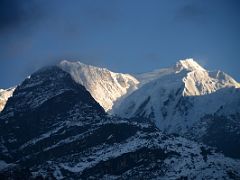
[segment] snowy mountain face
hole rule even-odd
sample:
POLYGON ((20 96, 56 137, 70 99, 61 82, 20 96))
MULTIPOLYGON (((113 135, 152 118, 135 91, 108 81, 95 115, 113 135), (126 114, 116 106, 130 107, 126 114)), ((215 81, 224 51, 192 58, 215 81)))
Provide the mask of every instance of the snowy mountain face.
POLYGON ((111 110, 114 103, 118 101, 128 94, 137 89, 138 80, 132 76, 128 74, 115 73, 108 70, 108 69, 96 67, 84 64, 80 62, 76 62, 62 61, 59 65, 63 70, 71 74, 72 78, 78 83, 84 86, 91 94, 96 101, 107 111, 111 110))
POLYGON ((9 97, 10 98, 11 97, 15 89, 15 87, 7 89, 6 90, 2 89, 0 89, 0 113, 2 111, 5 106, 6 103, 9 97))
POLYGON ((32 75, 17 87, 12 98, 10 98, 5 108, 0 115, 0 179, 72 179, 135 179, 144 177, 146 179, 234 179, 240 178, 239 169, 240 165, 240 161, 226 157, 207 146, 179 137, 162 133, 154 124, 136 119, 125 119, 108 116, 102 108, 85 88, 74 81, 69 74, 56 67, 49 67, 38 71, 32 75))
MULTIPOLYGON (((179 132, 179 130, 183 132, 187 130, 187 126, 190 126, 201 118, 203 115, 215 113, 219 108, 227 103, 230 103, 239 96, 239 85, 236 81, 226 74, 220 71, 212 72, 207 71, 191 59, 178 62, 175 67, 170 68, 156 77, 151 78, 150 82, 143 84, 143 86, 128 96, 114 112, 119 115, 125 117, 141 116, 150 118, 154 120, 159 128, 168 132, 179 132), (232 93, 226 89, 236 89, 236 92, 232 93)), ((146 83, 148 75, 144 73, 144 77, 141 77, 146 83)))
MULTIPOLYGON (((193 131, 194 127, 200 127, 205 117, 217 115, 225 119, 234 116, 236 120, 232 122, 240 123, 236 117, 239 117, 240 103, 240 85, 233 78, 221 71, 208 71, 203 68, 192 59, 180 60, 174 67, 152 72, 148 74, 146 73, 137 77, 141 83, 141 79, 143 82, 141 87, 132 93, 126 98, 122 102, 117 108, 113 107, 114 113, 122 117, 143 117, 148 118, 156 124, 158 128, 168 133, 175 133, 183 135, 190 133, 192 137, 201 137, 201 139, 214 130, 210 127, 214 120, 206 122, 204 128, 201 128, 201 131, 193 131)), ((234 135, 237 140, 234 147, 240 147, 240 130, 239 125, 235 127, 235 133, 234 135)), ((220 137, 217 141, 210 138, 204 138, 212 145, 216 145, 220 143, 220 137)), ((230 135, 233 131, 229 129, 225 132, 230 135)), ((219 134, 222 130, 216 126, 215 132, 217 128, 219 134)), ((238 153, 237 157, 240 157, 240 153, 238 153)))

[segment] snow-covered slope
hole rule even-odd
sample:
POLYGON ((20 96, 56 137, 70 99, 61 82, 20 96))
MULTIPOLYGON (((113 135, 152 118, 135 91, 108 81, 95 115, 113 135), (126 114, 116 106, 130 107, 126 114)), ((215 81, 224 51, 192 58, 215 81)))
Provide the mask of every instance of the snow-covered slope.
MULTIPOLYGON (((233 92, 226 89, 239 89, 239 84, 233 78, 221 71, 207 71, 191 58, 186 60, 180 60, 174 67, 162 70, 160 70, 153 76, 154 73, 146 74, 137 77, 140 81, 143 80, 143 85, 131 94, 122 102, 120 106, 113 107, 115 113, 123 117, 143 116, 152 119, 156 123, 159 128, 168 132, 184 132, 197 121, 206 114, 214 114, 219 108, 227 103, 229 104, 240 95, 238 90, 233 92)), ((233 109, 237 109, 234 106, 233 109)))
POLYGON ((136 89, 139 82, 136 78, 128 74, 114 73, 105 68, 94 67, 94 66, 84 64, 80 62, 70 62, 65 60, 59 63, 59 67, 65 71, 71 74, 72 78, 78 83, 85 86, 85 87, 91 94, 96 101, 107 111, 111 110, 114 103, 118 100, 118 101, 122 98, 136 89))
POLYGON ((15 87, 11 87, 13 88, 5 89, 0 89, 0 113, 2 111, 5 106, 6 103, 9 97, 11 97, 15 89, 15 87))
POLYGON ((157 79, 163 76, 164 76, 175 73, 179 72, 184 69, 192 71, 192 70, 196 70, 198 69, 204 71, 204 69, 196 62, 192 59, 187 59, 185 60, 181 60, 178 62, 177 62, 175 66, 167 68, 157 69, 153 71, 145 73, 139 74, 134 75, 134 78, 135 77, 140 81, 141 85, 145 84, 149 82, 157 79))

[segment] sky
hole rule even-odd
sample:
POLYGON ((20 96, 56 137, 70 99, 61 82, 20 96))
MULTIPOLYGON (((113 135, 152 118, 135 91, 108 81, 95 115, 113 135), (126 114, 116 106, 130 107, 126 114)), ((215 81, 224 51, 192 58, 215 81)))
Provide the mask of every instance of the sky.
POLYGON ((0 0, 0 88, 7 88, 19 84, 29 75, 38 69, 46 65, 55 64, 64 59, 71 60, 78 60, 88 64, 105 67, 115 72, 132 73, 140 73, 166 67, 173 66, 179 59, 193 58, 206 68, 210 70, 222 70, 240 81, 240 1, 235 0, 141 0, 52 0, 0 0))

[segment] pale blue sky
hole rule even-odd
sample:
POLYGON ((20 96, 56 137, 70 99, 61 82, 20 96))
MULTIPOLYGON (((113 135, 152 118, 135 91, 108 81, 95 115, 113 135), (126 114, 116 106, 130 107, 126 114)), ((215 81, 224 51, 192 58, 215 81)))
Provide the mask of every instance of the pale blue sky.
POLYGON ((6 88, 19 83, 28 75, 44 65, 55 63, 62 59, 77 60, 87 63, 108 68, 113 71, 131 73, 139 73, 173 65, 177 60, 191 57, 196 59, 208 69, 220 69, 231 75, 236 79, 240 80, 239 72, 240 66, 240 0, 203 0, 199 1, 191 0, 88 0, 83 1, 79 0, 66 1, 62 0, 12 0, 1 0, 0 5, 0 88, 6 88))

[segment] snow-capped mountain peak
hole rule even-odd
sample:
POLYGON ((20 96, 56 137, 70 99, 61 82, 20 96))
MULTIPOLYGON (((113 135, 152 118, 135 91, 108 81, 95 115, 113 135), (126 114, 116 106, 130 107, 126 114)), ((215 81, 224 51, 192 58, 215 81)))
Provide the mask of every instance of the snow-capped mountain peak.
POLYGON ((178 61, 175 66, 175 69, 177 72, 182 70, 184 69, 188 71, 193 71, 197 70, 201 71, 205 71, 205 69, 194 60, 195 59, 190 58, 189 59, 181 60, 178 61))
POLYGON ((128 74, 115 73, 105 68, 95 67, 96 66, 87 65, 78 61, 79 62, 71 62, 66 60, 60 61, 59 67, 65 71, 71 74, 72 78, 78 83, 84 86, 91 94, 96 101, 107 111, 111 110, 114 103, 133 91, 137 89, 137 86, 139 82, 136 78, 128 74))
POLYGON ((122 103, 123 109, 127 108, 125 98, 130 99, 128 103, 132 97, 137 96, 133 98, 141 104, 144 98, 138 98, 141 97, 146 97, 148 100, 147 92, 150 87, 150 94, 152 100, 157 97, 152 97, 154 94, 158 94, 160 88, 170 93, 178 91, 180 96, 200 96, 212 93, 222 88, 232 87, 236 88, 240 87, 238 83, 230 76, 220 71, 208 71, 192 59, 186 59, 184 60, 180 60, 173 66, 168 68, 160 69, 150 72, 133 76, 128 74, 115 73, 105 68, 96 67, 79 62, 71 62, 66 60, 60 61, 59 67, 65 71, 71 74, 72 78, 78 83, 85 86, 85 87, 99 104, 107 111, 111 113, 119 112, 118 107, 122 103), (157 92, 151 92, 155 90, 157 92))
POLYGON ((199 71, 206 71, 202 66, 197 63, 194 59, 190 58, 189 59, 181 60, 178 61, 174 66, 166 68, 157 69, 153 71, 140 74, 133 75, 140 81, 140 85, 143 85, 149 82, 157 79, 167 75, 174 74, 178 73, 185 70, 186 72, 199 71))
MULTIPOLYGON (((239 97, 239 91, 237 91, 232 95, 228 89, 240 89, 239 83, 235 81, 232 77, 221 71, 207 71, 191 58, 186 60, 181 60, 176 64, 175 71, 171 71, 172 68, 166 68, 162 71, 158 70, 162 73, 146 73, 142 76, 145 83, 134 92, 124 99, 122 103, 113 109, 116 114, 123 117, 132 117, 139 116, 149 118, 153 120, 159 128, 168 132, 173 132, 177 133, 184 132, 196 122, 198 122, 201 118, 207 114, 214 114, 219 108, 224 107, 226 103, 231 104, 235 99, 239 97)), ((235 107, 231 108, 236 111, 235 107)))

